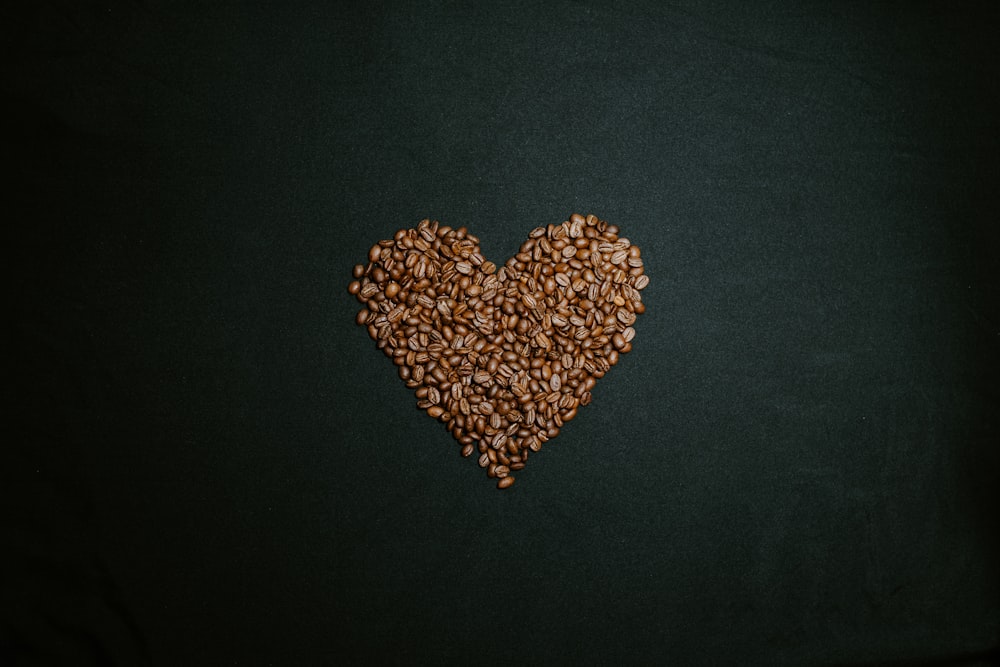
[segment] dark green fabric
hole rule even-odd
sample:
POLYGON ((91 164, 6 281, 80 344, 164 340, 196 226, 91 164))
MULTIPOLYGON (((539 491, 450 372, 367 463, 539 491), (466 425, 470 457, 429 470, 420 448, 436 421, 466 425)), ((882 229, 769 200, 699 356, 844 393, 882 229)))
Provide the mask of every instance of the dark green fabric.
POLYGON ((0 663, 17 665, 566 664, 987 664, 998 659, 998 294, 998 13, 993 3, 378 3, 350 8, 338 3, 179 3, 50 2, 21 15, 6 9, 3 80, 6 138, 5 254, 8 430, 0 476, 5 495, 0 663), (358 305, 345 288, 371 244, 427 217, 477 233, 487 257, 502 263, 534 228, 576 212, 599 214, 642 248, 650 281, 633 349, 595 388, 593 402, 529 463, 512 489, 501 494, 441 426, 414 409, 414 398, 354 319, 358 305))

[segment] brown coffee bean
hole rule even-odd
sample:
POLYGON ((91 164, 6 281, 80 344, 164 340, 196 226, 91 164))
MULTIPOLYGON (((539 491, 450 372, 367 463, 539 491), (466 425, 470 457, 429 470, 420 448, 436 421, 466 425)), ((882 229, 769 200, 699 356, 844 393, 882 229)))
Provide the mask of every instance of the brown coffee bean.
POLYGON ((499 479, 497 486, 498 489, 506 489, 513 485, 515 480, 513 476, 508 475, 499 479))
POLYGON ((507 435, 503 432, 499 432, 492 442, 492 448, 498 450, 506 444, 507 440, 507 435))
POLYGON ((427 399, 431 404, 436 405, 440 404, 441 399, 440 392, 436 387, 431 386, 427 388, 427 399))

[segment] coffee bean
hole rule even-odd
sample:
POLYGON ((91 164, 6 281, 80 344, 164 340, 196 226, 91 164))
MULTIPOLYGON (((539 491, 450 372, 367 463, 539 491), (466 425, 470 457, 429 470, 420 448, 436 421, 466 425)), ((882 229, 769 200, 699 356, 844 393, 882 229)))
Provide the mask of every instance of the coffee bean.
POLYGON ((515 480, 514 476, 507 476, 502 477, 498 482, 496 487, 499 489, 506 489, 513 485, 515 480))
POLYGON ((432 386, 428 387, 427 394, 427 399, 431 404, 436 405, 440 403, 441 399, 439 390, 432 386))
POLYGON ((507 435, 503 432, 499 432, 495 438, 491 446, 495 449, 499 449, 505 445, 507 441, 507 435))

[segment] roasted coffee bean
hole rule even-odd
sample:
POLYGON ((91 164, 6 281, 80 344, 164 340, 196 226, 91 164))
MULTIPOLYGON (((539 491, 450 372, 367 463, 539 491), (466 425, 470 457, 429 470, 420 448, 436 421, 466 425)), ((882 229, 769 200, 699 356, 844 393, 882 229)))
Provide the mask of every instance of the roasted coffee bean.
POLYGON ((436 405, 440 403, 441 399, 439 390, 433 386, 429 386, 427 390, 427 399, 431 404, 436 405))
POLYGON ((535 228, 516 254, 499 267, 482 256, 478 240, 462 227, 455 229, 427 219, 369 247, 367 262, 354 265, 347 291, 365 305, 355 318, 396 366, 399 377, 415 392, 418 407, 443 423, 460 444, 462 457, 479 451, 479 464, 505 488, 514 482, 509 472, 524 469, 529 452, 536 452, 590 401, 594 383, 632 349, 637 316, 646 311, 640 293, 649 283, 639 248, 619 234, 619 229, 594 216, 571 215, 564 223, 535 228))

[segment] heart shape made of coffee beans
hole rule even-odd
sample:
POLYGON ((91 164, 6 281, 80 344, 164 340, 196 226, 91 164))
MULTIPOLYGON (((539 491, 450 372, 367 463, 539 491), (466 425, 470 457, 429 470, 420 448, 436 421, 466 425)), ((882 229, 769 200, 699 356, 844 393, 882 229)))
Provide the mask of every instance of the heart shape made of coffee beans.
POLYGON ((462 227, 455 229, 426 220, 370 247, 367 264, 356 264, 348 290, 365 305, 355 318, 398 367, 399 377, 416 392, 417 406, 444 424, 461 445, 462 457, 478 453, 478 463, 502 490, 513 484, 512 472, 525 468, 529 454, 559 434, 561 427, 576 416, 578 408, 590 404, 594 385, 632 346, 636 317, 645 311, 640 292, 648 283, 639 248, 619 235, 619 229, 592 215, 573 214, 567 221, 534 229, 515 255, 499 268, 482 256, 478 239, 462 227))

